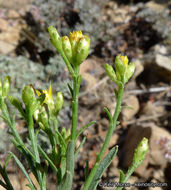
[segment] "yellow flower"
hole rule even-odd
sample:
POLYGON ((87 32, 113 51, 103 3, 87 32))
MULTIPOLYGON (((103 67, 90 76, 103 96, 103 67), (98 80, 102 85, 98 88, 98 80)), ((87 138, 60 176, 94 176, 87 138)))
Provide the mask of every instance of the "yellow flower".
POLYGON ((40 96, 41 96, 41 94, 44 94, 45 96, 45 100, 44 98, 43 105, 44 103, 48 105, 49 110, 52 114, 55 110, 55 106, 52 95, 52 87, 50 84, 48 92, 46 89, 41 91, 43 92, 41 93, 40 91, 36 90, 37 95, 40 96))
POLYGON ((44 102, 48 104, 49 102, 53 102, 52 92, 52 88, 51 84, 50 84, 48 92, 46 91, 48 90, 43 90, 44 95, 45 93, 45 98, 44 102))
POLYGON ((125 66, 126 68, 128 64, 128 60, 129 61, 127 56, 119 55, 119 57, 122 61, 125 66))
POLYGON ((78 42, 80 39, 81 38, 83 37, 82 31, 76 31, 72 32, 74 33, 70 32, 70 41, 76 40, 78 42))
MULTIPOLYGON (((45 99, 43 103, 47 103, 45 104, 52 103, 53 102, 52 91, 52 87, 50 84, 48 92, 45 88, 45 90, 42 90, 42 93, 45 94, 45 99)), ((37 95, 40 96, 41 96, 41 93, 39 90, 36 90, 37 95)))
POLYGON ((89 53, 90 45, 90 39, 87 35, 83 35, 82 32, 83 31, 73 31, 75 32, 70 32, 70 37, 65 36, 62 38, 62 42, 63 50, 66 56, 72 65, 80 65, 87 57, 89 53))

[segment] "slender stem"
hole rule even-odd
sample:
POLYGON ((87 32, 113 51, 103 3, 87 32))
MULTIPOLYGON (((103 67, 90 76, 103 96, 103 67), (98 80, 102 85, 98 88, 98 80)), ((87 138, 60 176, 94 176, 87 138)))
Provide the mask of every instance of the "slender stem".
POLYGON ((76 77, 74 77, 73 80, 73 90, 72 105, 72 123, 71 136, 71 140, 75 140, 76 138, 77 123, 78 119, 78 99, 79 89, 80 85, 78 80, 78 76, 76 77))
POLYGON ((28 109, 27 118, 28 127, 29 135, 31 142, 33 150, 34 156, 35 154, 36 162, 39 163, 40 163, 39 153, 38 152, 37 143, 35 139, 34 126, 33 121, 32 114, 31 110, 28 109))
POLYGON ((2 107, 2 111, 5 121, 9 126, 15 139, 22 147, 27 153, 31 155, 31 156, 35 161, 35 157, 31 152, 25 145, 22 140, 17 130, 16 129, 15 122, 13 119, 11 122, 11 119, 9 115, 8 109, 6 105, 4 100, 3 99, 1 103, 2 107))
POLYGON ((122 85, 119 85, 118 90, 117 103, 116 107, 115 112, 112 118, 112 121, 110 122, 109 129, 106 136, 105 141, 98 155, 97 156, 96 162, 87 179, 84 186, 83 190, 88 190, 89 186, 91 183, 93 179, 94 175, 95 175, 101 161, 104 154, 107 149, 111 138, 116 126, 118 117, 121 111, 122 96, 123 96, 124 89, 122 85))
POLYGON ((70 63, 65 55, 63 51, 60 52, 60 53, 64 61, 65 62, 69 72, 71 75, 73 79, 75 75, 75 74, 73 69, 70 63))
MULTIPOLYGON (((125 178, 120 182, 122 183, 126 183, 127 182, 129 178, 132 174, 136 168, 136 166, 132 164, 128 170, 125 176, 125 178)), ((116 190, 122 190, 123 189, 122 185, 121 187, 117 187, 116 190)))
POLYGON ((75 155, 74 157, 75 149, 77 131, 78 113, 78 100, 79 90, 81 82, 81 77, 79 74, 79 66, 75 66, 74 70, 75 74, 75 75, 73 78, 73 87, 72 104, 72 125, 70 139, 67 146, 66 155, 66 171, 65 176, 63 180, 64 180, 63 186, 59 188, 61 188, 63 190, 68 190, 72 188, 72 185, 74 173, 74 167, 75 155))
POLYGON ((47 188, 45 187, 44 187, 42 182, 43 178, 42 180, 42 175, 38 167, 39 167, 40 163, 40 159, 39 155, 38 148, 35 135, 34 129, 34 125, 33 120, 32 113, 30 109, 27 109, 27 119, 28 127, 29 135, 31 142, 32 147, 34 156, 35 156, 36 162, 36 166, 37 164, 36 169, 37 169, 38 181, 41 188, 41 190, 45 190, 47 188))

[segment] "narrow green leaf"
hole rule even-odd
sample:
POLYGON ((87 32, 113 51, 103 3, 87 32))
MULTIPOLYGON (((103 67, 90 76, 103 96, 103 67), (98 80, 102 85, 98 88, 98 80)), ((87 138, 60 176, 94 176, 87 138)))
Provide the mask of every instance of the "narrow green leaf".
POLYGON ((82 127, 81 128, 77 133, 76 138, 77 139, 88 127, 96 123, 96 121, 92 121, 88 123, 82 127))
POLYGON ((122 108, 127 108, 131 110, 133 110, 135 109, 131 106, 122 106, 122 108))
POLYGON ((73 95, 73 90, 70 84, 68 82, 67 86, 68 85, 69 90, 71 94, 72 97, 73 95))
POLYGON ((48 156, 40 146, 41 145, 38 145, 38 149, 40 153, 43 157, 44 159, 48 161, 48 163, 51 167, 57 174, 58 170, 51 160, 48 156))
POLYGON ((0 116, 7 124, 8 122, 5 116, 1 115, 0 116))
POLYGON ((28 149, 24 146, 23 146, 18 143, 16 143, 18 142, 14 140, 16 139, 11 139, 11 140, 18 150, 21 151, 22 155, 23 154, 27 161, 30 167, 32 172, 36 178, 37 179, 38 179, 37 172, 36 168, 34 164, 36 160, 35 161, 35 156, 31 153, 29 149, 28 149))
POLYGON ((4 181, 5 182, 1 181, 2 183, 0 185, 4 186, 5 185, 7 190, 9 189, 10 190, 14 190, 12 185, 9 179, 7 174, 6 169, 4 166, 3 169, 0 163, 0 173, 4 181))
POLYGON ((23 109, 21 104, 18 98, 16 98, 12 96, 8 96, 8 99, 12 105, 16 108, 17 108, 17 109, 20 113, 23 118, 26 119, 26 116, 23 109))
MULTIPOLYGON (((67 148, 67 144, 66 146, 65 139, 62 137, 61 132, 60 134, 58 130, 55 130, 55 134, 56 132, 57 134, 60 139, 62 143, 65 148, 66 151, 67 148)), ((59 143, 60 143, 60 142, 59 141, 59 143)))
POLYGON ((116 121, 116 125, 119 125, 120 123, 120 121, 116 121))
POLYGON ((66 155, 66 170, 70 171, 73 176, 74 174, 74 159, 75 161, 74 157, 75 159, 74 155, 75 145, 75 141, 74 140, 70 140, 68 143, 66 155))
POLYGON ((89 162, 90 161, 86 160, 84 174, 85 172, 85 182, 88 177, 89 173, 89 162))
POLYGON ((84 136, 84 137, 80 144, 75 152, 75 158, 79 152, 81 148, 84 144, 86 140, 86 136, 84 136))
POLYGON ((109 110, 107 109, 109 108, 104 107, 104 109, 108 116, 110 122, 112 122, 112 117, 109 110))
POLYGON ((1 180, 0 181, 0 186, 4 187, 6 190, 8 188, 6 184, 1 180))
POLYGON ((71 190, 72 186, 72 182, 74 173, 74 156, 75 142, 72 140, 71 139, 68 143, 66 155, 66 172, 63 179, 62 180, 58 187, 58 190, 71 190))
POLYGON ((119 182, 122 183, 125 177, 124 173, 121 169, 120 172, 120 178, 119 182))
POLYGON ((5 170, 9 161, 12 157, 12 155, 8 155, 7 159, 6 160, 4 166, 4 168, 5 170))
POLYGON ((117 89, 114 89, 114 92, 117 100, 118 97, 118 93, 117 89))
POLYGON ((31 179, 28 174, 23 165, 15 155, 11 152, 8 153, 13 157, 17 164, 18 165, 25 176, 30 184, 29 186, 31 187, 31 190, 36 190, 36 188, 35 188, 33 183, 31 179))
POLYGON ((108 167, 111 163, 113 159, 113 158, 116 154, 118 150, 118 146, 117 146, 113 148, 112 148, 107 155, 99 165, 99 166, 95 175, 88 189, 95 190, 98 184, 98 183, 102 176, 104 172, 108 167))

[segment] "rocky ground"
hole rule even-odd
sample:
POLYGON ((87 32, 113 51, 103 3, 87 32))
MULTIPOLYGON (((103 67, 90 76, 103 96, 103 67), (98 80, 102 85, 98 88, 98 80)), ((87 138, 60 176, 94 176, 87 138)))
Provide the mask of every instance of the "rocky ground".
MULTIPOLYGON (((155 190, 170 189, 171 183, 171 110, 171 45, 171 17, 170 13, 171 5, 170 1, 132 1, 106 0, 102 4, 100 0, 89 0, 88 3, 94 3, 94 10, 98 4, 101 16, 96 21, 101 28, 101 23, 106 23, 107 28, 102 28, 93 39, 95 44, 92 48, 90 57, 81 65, 81 72, 83 76, 83 82, 81 88, 79 114, 79 127, 92 120, 96 120, 97 124, 86 131, 87 135, 87 141, 80 153, 76 166, 76 173, 74 181, 74 190, 80 189, 84 181, 84 166, 85 160, 89 159, 89 167, 92 167, 106 134, 108 126, 108 120, 103 108, 108 107, 113 113, 116 101, 113 91, 114 86, 106 76, 104 70, 104 64, 107 62, 112 63, 115 56, 119 53, 127 54, 130 59, 136 63, 136 71, 132 79, 126 86, 125 92, 123 100, 123 105, 132 107, 132 109, 123 108, 120 118, 120 124, 113 135, 110 144, 110 148, 119 144, 119 151, 117 155, 103 177, 103 181, 117 182, 119 177, 119 168, 126 171, 130 164, 133 155, 133 151, 143 136, 149 138, 149 150, 145 160, 141 166, 136 171, 129 181, 131 183, 140 182, 167 183, 167 187, 156 187, 155 190)), ((43 9, 38 9, 37 5, 38 1, 26 0, 9 0, 8 2, 0 1, 1 5, 0 12, 0 55, 5 57, 0 58, 1 64, 6 64, 10 61, 11 65, 20 55, 26 57, 24 58, 35 62, 25 64, 34 64, 43 69, 46 66, 51 65, 48 61, 54 54, 53 50, 49 48, 47 43, 42 41, 42 36, 44 31, 46 37, 47 30, 43 31, 42 29, 46 24, 43 9)), ((60 16, 59 28, 72 25, 76 19, 81 20, 83 16, 78 6, 76 8, 72 6, 78 4, 76 0, 67 0, 67 5, 65 11, 61 11, 60 16)), ((26 190, 25 184, 28 183, 12 160, 7 169, 13 184, 16 190, 26 190)), ((5 136, 8 127, 2 122, 0 125, 0 137, 2 141, 0 148, 0 160, 3 164, 7 150, 12 150, 16 152, 5 136)), ((36 85, 41 85, 41 78, 45 77, 48 84, 52 74, 51 72, 36 76, 40 79, 35 81, 36 85)), ((48 189, 52 190, 56 189, 54 185, 55 179, 53 173, 49 172, 48 189)), ((65 125, 68 125, 71 113, 71 110, 67 107, 64 112, 66 121, 65 125)), ((23 134, 27 131, 24 123, 20 119, 18 122, 18 128, 23 134)), ((58 75, 58 81, 67 79, 68 75, 65 71, 58 75)), ((152 187, 144 188, 132 187, 125 189, 153 189, 152 187)), ((103 187, 98 187, 99 190, 103 189, 112 190, 115 188, 103 187)), ((4 72, 3 67, 0 70, 1 75, 8 72, 7 68, 4 72)), ((29 76, 24 80, 29 83, 29 76)), ((69 103, 69 99, 66 92, 66 94, 66 98, 69 103)), ((58 0, 59 6, 63 4, 58 0)), ((79 28, 82 25, 75 25, 79 28)))

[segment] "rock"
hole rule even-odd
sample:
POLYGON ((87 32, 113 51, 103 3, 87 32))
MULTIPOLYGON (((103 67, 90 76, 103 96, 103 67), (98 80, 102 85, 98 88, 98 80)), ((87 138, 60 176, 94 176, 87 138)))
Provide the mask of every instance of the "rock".
POLYGON ((20 16, 18 12, 14 10, 9 10, 7 14, 7 18, 10 19, 16 19, 20 18, 20 16))
POLYGON ((4 19, 0 18, 0 30, 2 31, 3 30, 7 30, 8 26, 8 22, 4 19))
POLYGON ((153 175, 156 180, 164 182, 164 172, 160 169, 153 172, 155 173, 153 175))
POLYGON ((160 140, 163 138, 171 139, 171 134, 167 131, 164 129, 159 127, 152 123, 148 123, 148 124, 140 126, 131 126, 128 132, 124 146, 123 151, 124 156, 123 160, 123 164, 125 167, 129 167, 132 161, 133 155, 134 150, 143 137, 145 137, 149 139, 149 150, 146 156, 146 158, 143 162, 140 167, 137 168, 135 172, 142 177, 147 178, 150 176, 149 170, 147 170, 147 168, 148 164, 156 166, 163 168, 165 168, 168 162, 168 161, 165 157, 166 152, 167 150, 161 147, 162 146, 158 143, 162 141, 160 140))
POLYGON ((157 12, 163 12, 165 10, 165 6, 157 3, 153 1, 149 1, 148 4, 147 2, 145 6, 157 12))
POLYGON ((99 75, 103 74, 105 71, 106 70, 101 67, 102 62, 103 61, 97 58, 89 58, 87 59, 82 63, 84 64, 81 64, 80 70, 80 74, 89 73, 91 73, 96 76, 99 75))
POLYGON ((91 74, 87 73, 83 73, 82 76, 83 80, 87 81, 86 82, 86 89, 83 90, 86 90, 84 91, 89 90, 94 87, 97 83, 98 82, 96 77, 95 77, 91 74))
POLYGON ((131 95, 126 98, 124 100, 125 105, 131 107, 129 108, 123 108, 122 112, 123 120, 126 121, 127 121, 133 118, 133 117, 139 110, 139 102, 137 97, 133 95, 131 95))
POLYGON ((104 16, 103 20, 112 21, 114 23, 128 23, 131 18, 131 15, 127 13, 129 12, 130 14, 130 8, 127 6, 120 6, 119 8, 117 3, 113 1, 108 1, 110 2, 107 2, 103 9, 102 10, 102 11, 104 15, 104 16))
POLYGON ((160 67, 162 67, 170 72, 171 72, 171 56, 166 56, 159 54, 157 54, 156 57, 156 64, 160 67))
MULTIPOLYGON (((145 137, 149 139, 151 135, 151 128, 149 127, 144 127, 146 128, 139 126, 131 126, 128 131, 128 132, 123 149, 123 166, 128 168, 131 164, 133 157, 134 151, 137 146, 144 136, 145 137)), ((149 171, 146 169, 149 162, 148 157, 149 151, 146 156, 146 158, 141 165, 141 166, 138 167, 135 172, 142 177, 147 178, 149 177, 149 171)))
POLYGON ((17 21, 12 21, 8 20, 8 22, 4 19, 0 18, 0 49, 0 53, 4 54, 2 55, 7 55, 13 51, 14 51, 19 42, 21 30, 26 26, 23 24, 21 24, 19 20, 17 21))
POLYGON ((155 62, 157 65, 158 66, 163 68, 170 72, 171 72, 171 55, 169 55, 169 53, 166 47, 167 46, 157 45, 154 47, 154 50, 156 54, 155 58, 155 62))
POLYGON ((134 62, 136 67, 135 72, 133 76, 134 79, 137 77, 143 72, 144 68, 144 67, 141 61, 139 60, 135 60, 132 62, 134 62))
POLYGON ((151 48, 149 53, 144 56, 144 67, 147 71, 147 73, 153 70, 153 74, 150 79, 150 74, 151 73, 147 74, 146 78, 147 78, 152 81, 152 80, 157 81, 158 78, 160 78, 160 83, 161 81, 161 80, 165 82, 170 82, 171 80, 171 47, 170 49, 169 45, 163 45, 160 44, 156 45, 152 48, 151 48))
POLYGON ((154 120, 159 119, 155 117, 157 115, 162 115, 160 114, 164 113, 164 107, 162 106, 156 106, 152 101, 148 101, 145 106, 141 109, 141 113, 139 114, 142 114, 142 117, 150 116, 154 116, 154 119, 154 120))

